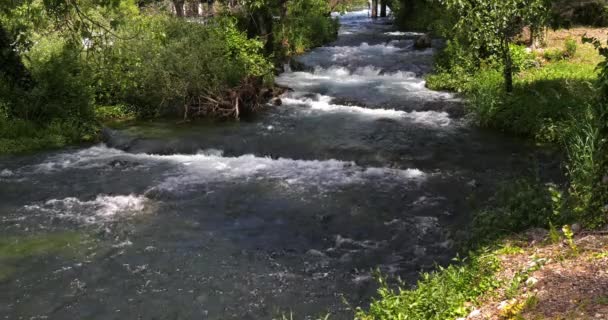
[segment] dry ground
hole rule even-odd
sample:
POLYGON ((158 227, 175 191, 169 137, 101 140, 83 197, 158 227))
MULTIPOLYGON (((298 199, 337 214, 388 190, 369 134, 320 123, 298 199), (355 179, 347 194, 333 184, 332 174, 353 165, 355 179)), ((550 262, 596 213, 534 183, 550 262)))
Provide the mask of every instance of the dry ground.
POLYGON ((561 240, 557 243, 551 243, 546 232, 534 230, 518 238, 507 241, 500 255, 501 267, 499 277, 505 284, 502 288, 483 299, 483 304, 477 312, 468 317, 468 319, 491 319, 495 320, 512 319, 599 319, 603 320, 608 319, 608 234, 598 234, 582 233, 574 238, 574 248, 570 246, 566 240, 561 240))

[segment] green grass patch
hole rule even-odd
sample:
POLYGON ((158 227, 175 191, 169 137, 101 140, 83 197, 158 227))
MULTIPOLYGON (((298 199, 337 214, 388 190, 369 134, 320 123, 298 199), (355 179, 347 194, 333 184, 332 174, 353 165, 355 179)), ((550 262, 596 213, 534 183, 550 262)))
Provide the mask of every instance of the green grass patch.
POLYGON ((467 259, 457 260, 451 265, 445 268, 439 267, 437 271, 422 274, 415 289, 404 288, 403 284, 396 288, 392 288, 384 278, 380 278, 379 298, 373 301, 368 310, 358 309, 356 319, 362 320, 407 319, 419 319, 436 320, 453 319, 467 315, 470 311, 471 305, 475 303, 479 297, 499 287, 501 283, 497 281, 495 275, 499 268, 499 261, 495 253, 487 250, 482 250, 471 254, 467 259))

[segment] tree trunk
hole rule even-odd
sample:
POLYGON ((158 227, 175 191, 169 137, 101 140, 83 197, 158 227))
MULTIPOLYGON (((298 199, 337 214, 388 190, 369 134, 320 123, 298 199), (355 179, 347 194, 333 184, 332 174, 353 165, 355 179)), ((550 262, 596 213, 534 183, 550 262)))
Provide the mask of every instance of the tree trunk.
POLYGON ((11 84, 26 90, 30 89, 33 85, 33 80, 30 73, 24 65, 17 52, 12 45, 13 41, 0 22, 0 75, 4 75, 11 84))
POLYGON ((380 17, 386 17, 387 15, 387 0, 380 0, 380 17))
POLYGON ((377 18, 378 16, 378 0, 372 0, 371 9, 371 17, 373 18, 377 18))
POLYGON ((175 9, 175 12, 177 17, 184 17, 184 0, 173 0, 173 4, 175 9))
POLYGON ((251 13, 247 29, 247 33, 249 38, 253 38, 259 36, 264 43, 265 52, 271 55, 274 50, 273 25, 273 18, 272 14, 266 7, 262 7, 253 11, 251 13))
POLYGON ((502 50, 503 52, 504 74, 505 86, 506 92, 511 93, 513 90, 513 69, 512 62, 509 45, 509 38, 506 34, 503 40, 502 50))

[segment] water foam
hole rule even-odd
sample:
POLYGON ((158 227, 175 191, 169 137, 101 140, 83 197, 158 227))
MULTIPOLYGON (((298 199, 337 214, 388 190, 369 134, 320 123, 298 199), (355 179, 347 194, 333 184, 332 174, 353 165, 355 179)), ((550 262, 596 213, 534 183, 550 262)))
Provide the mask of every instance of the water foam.
POLYGON ((444 112, 428 111, 412 111, 408 112, 394 109, 371 108, 367 108, 356 106, 350 106, 335 104, 331 104, 332 97, 324 95, 316 95, 316 98, 304 97, 305 98, 285 96, 282 99, 284 105, 304 105, 308 107, 312 110, 334 113, 348 113, 360 115, 374 119, 380 118, 403 119, 407 119, 415 123, 430 126, 436 126, 443 127, 448 126, 451 122, 448 113, 444 112))
POLYGON ((319 47, 296 59, 305 65, 313 67, 318 66, 328 68, 332 66, 346 66, 352 68, 361 67, 369 65, 373 65, 379 68, 387 70, 398 70, 411 65, 412 62, 419 60, 423 57, 425 64, 429 64, 434 53, 434 49, 418 50, 412 50, 413 40, 395 40, 385 43, 371 45, 365 42, 355 46, 337 46, 319 47))
MULTIPOLYGON (((251 154, 234 157, 223 156, 221 150, 208 150, 193 154, 156 155, 152 154, 133 154, 99 145, 77 152, 58 155, 46 160, 42 168, 55 170, 63 169, 88 169, 103 166, 114 160, 138 162, 143 166, 152 166, 164 163, 172 164, 175 169, 167 171, 165 180, 150 189, 158 189, 168 191, 178 191, 202 184, 235 180, 263 180, 277 182, 287 188, 296 186, 326 189, 331 187, 365 183, 369 182, 399 184, 409 180, 422 181, 426 175, 418 169, 368 168, 358 166, 353 162, 334 160, 297 160, 285 158, 276 159, 256 156, 251 154)), ((99 198, 92 202, 83 203, 89 206, 95 206, 102 216, 108 216, 123 208, 121 204, 129 204, 129 198, 99 198), (103 200, 110 200, 108 205, 103 204, 103 200)), ((69 198, 61 201, 68 207, 75 207, 82 204, 78 199, 69 198)), ((51 207, 59 202, 52 201, 45 204, 51 207)))
POLYGON ((147 200, 144 196, 132 195, 120 195, 116 196, 104 195, 98 195, 94 200, 84 201, 74 197, 70 197, 62 199, 52 199, 40 204, 29 205, 24 207, 25 211, 40 212, 50 217, 63 219, 84 224, 100 224, 113 221, 119 218, 139 214, 144 210, 147 200))
POLYGON ((167 178, 156 189, 172 191, 184 191, 193 186, 215 182, 221 182, 229 180, 264 180, 277 182, 285 188, 302 187, 310 187, 322 190, 337 187, 368 182, 398 184, 411 180, 419 181, 427 177, 424 173, 417 169, 365 168, 357 166, 354 162, 348 162, 336 160, 297 160, 281 158, 277 159, 247 155, 235 157, 221 157, 209 155, 181 155, 177 156, 161 156, 161 157, 182 163, 181 171, 178 175, 167 178))
POLYGON ((396 104, 404 102, 454 99, 454 95, 449 93, 432 91, 425 87, 426 82, 411 72, 400 71, 391 73, 382 73, 380 69, 368 66, 351 71, 343 67, 317 68, 312 72, 290 72, 281 74, 277 79, 277 83, 302 92, 314 92, 326 95, 360 101, 369 105, 388 104, 386 103, 396 104))

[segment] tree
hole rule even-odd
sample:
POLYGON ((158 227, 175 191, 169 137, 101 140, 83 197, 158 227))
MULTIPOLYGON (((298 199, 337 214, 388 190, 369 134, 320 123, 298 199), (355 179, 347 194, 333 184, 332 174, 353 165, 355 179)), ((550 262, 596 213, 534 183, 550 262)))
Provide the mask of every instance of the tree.
POLYGON ((534 26, 540 28, 539 24, 547 21, 543 18, 549 14, 549 0, 440 0, 449 10, 453 10, 458 18, 458 22, 455 27, 470 43, 475 50, 486 50, 497 55, 503 62, 505 86, 507 92, 513 92, 513 67, 509 45, 512 43, 512 38, 523 30, 524 26, 534 26))

